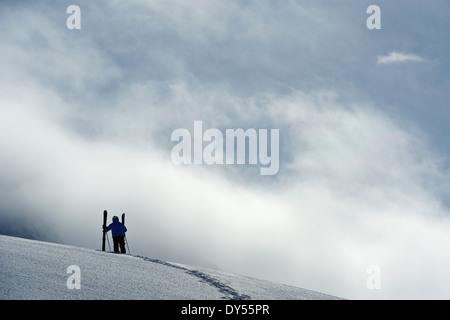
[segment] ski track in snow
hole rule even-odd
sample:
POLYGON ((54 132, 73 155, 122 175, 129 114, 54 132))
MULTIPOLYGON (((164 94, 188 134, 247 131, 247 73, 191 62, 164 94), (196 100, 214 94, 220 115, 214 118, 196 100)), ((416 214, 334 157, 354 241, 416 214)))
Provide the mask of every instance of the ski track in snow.
POLYGON ((211 269, 136 255, 112 254, 98 250, 0 235, 0 300, 7 299, 45 300, 50 299, 64 300, 68 299, 85 300, 140 300, 144 299, 157 300, 186 300, 209 300, 213 299, 230 300, 334 300, 339 298, 318 292, 305 289, 211 269), (73 281, 67 267, 75 265, 79 268, 79 290, 70 289, 67 281, 73 281))
POLYGON ((135 256, 147 261, 160 264, 174 268, 182 270, 189 274, 198 278, 202 281, 214 287, 224 294, 224 299, 237 300, 248 300, 252 297, 243 294, 239 294, 236 290, 231 287, 212 277, 200 271, 196 270, 191 270, 178 265, 175 265, 168 262, 157 259, 152 259, 145 257, 136 255, 138 256, 135 256))

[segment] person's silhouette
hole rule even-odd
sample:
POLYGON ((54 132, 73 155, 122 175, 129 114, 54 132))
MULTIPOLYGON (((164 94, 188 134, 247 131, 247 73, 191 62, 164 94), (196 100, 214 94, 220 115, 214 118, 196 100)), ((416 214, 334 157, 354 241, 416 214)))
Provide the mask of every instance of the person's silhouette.
POLYGON ((107 232, 111 229, 113 239, 114 247, 114 252, 119 253, 119 246, 120 248, 120 253, 126 253, 125 244, 125 233, 128 229, 120 222, 118 217, 114 216, 112 220, 114 221, 110 224, 110 225, 103 229, 107 232))

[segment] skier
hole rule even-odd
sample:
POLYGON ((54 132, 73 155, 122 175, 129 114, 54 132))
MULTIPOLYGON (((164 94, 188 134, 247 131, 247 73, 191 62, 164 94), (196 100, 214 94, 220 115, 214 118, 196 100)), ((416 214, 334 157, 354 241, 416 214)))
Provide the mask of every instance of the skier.
POLYGON ((112 234, 114 246, 114 251, 115 253, 119 253, 119 245, 120 247, 120 253, 126 254, 125 245, 125 233, 128 229, 120 222, 118 217, 114 216, 112 220, 114 221, 111 224, 105 228, 104 229, 105 232, 112 231, 112 234))

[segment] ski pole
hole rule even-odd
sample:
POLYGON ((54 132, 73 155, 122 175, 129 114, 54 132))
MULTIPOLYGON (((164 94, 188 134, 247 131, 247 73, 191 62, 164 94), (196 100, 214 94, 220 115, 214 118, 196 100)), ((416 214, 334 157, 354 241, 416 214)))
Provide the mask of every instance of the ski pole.
POLYGON ((106 233, 108 245, 109 249, 110 252, 111 250, 111 248, 110 244, 109 235, 107 234, 106 233))
POLYGON ((124 238, 127 248, 129 254, 131 255, 130 249, 129 248, 128 241, 125 235, 124 238))

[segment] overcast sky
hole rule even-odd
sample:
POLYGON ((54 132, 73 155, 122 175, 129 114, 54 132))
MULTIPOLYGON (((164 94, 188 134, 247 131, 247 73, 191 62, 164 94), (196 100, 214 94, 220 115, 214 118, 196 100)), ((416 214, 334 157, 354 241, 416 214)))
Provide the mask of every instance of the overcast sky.
POLYGON ((450 4, 444 0, 390 1, 211 1, 201 0, 139 1, 1 1, 0 6, 0 233, 29 237, 100 249, 102 213, 106 208, 111 216, 127 212, 128 241, 132 253, 177 262, 205 266, 279 282, 352 299, 450 299, 450 187, 449 183, 450 51, 448 39, 450 4), (193 132, 195 120, 202 121, 203 129, 279 129, 280 163, 277 175, 261 176, 258 165, 175 165, 171 158, 171 133, 179 127, 193 132), (381 8, 381 30, 367 29, 367 6, 374 4, 381 8), (67 29, 67 6, 74 4, 81 8, 81 29, 67 29), (376 264, 381 272, 381 289, 367 289, 368 267, 376 264))

